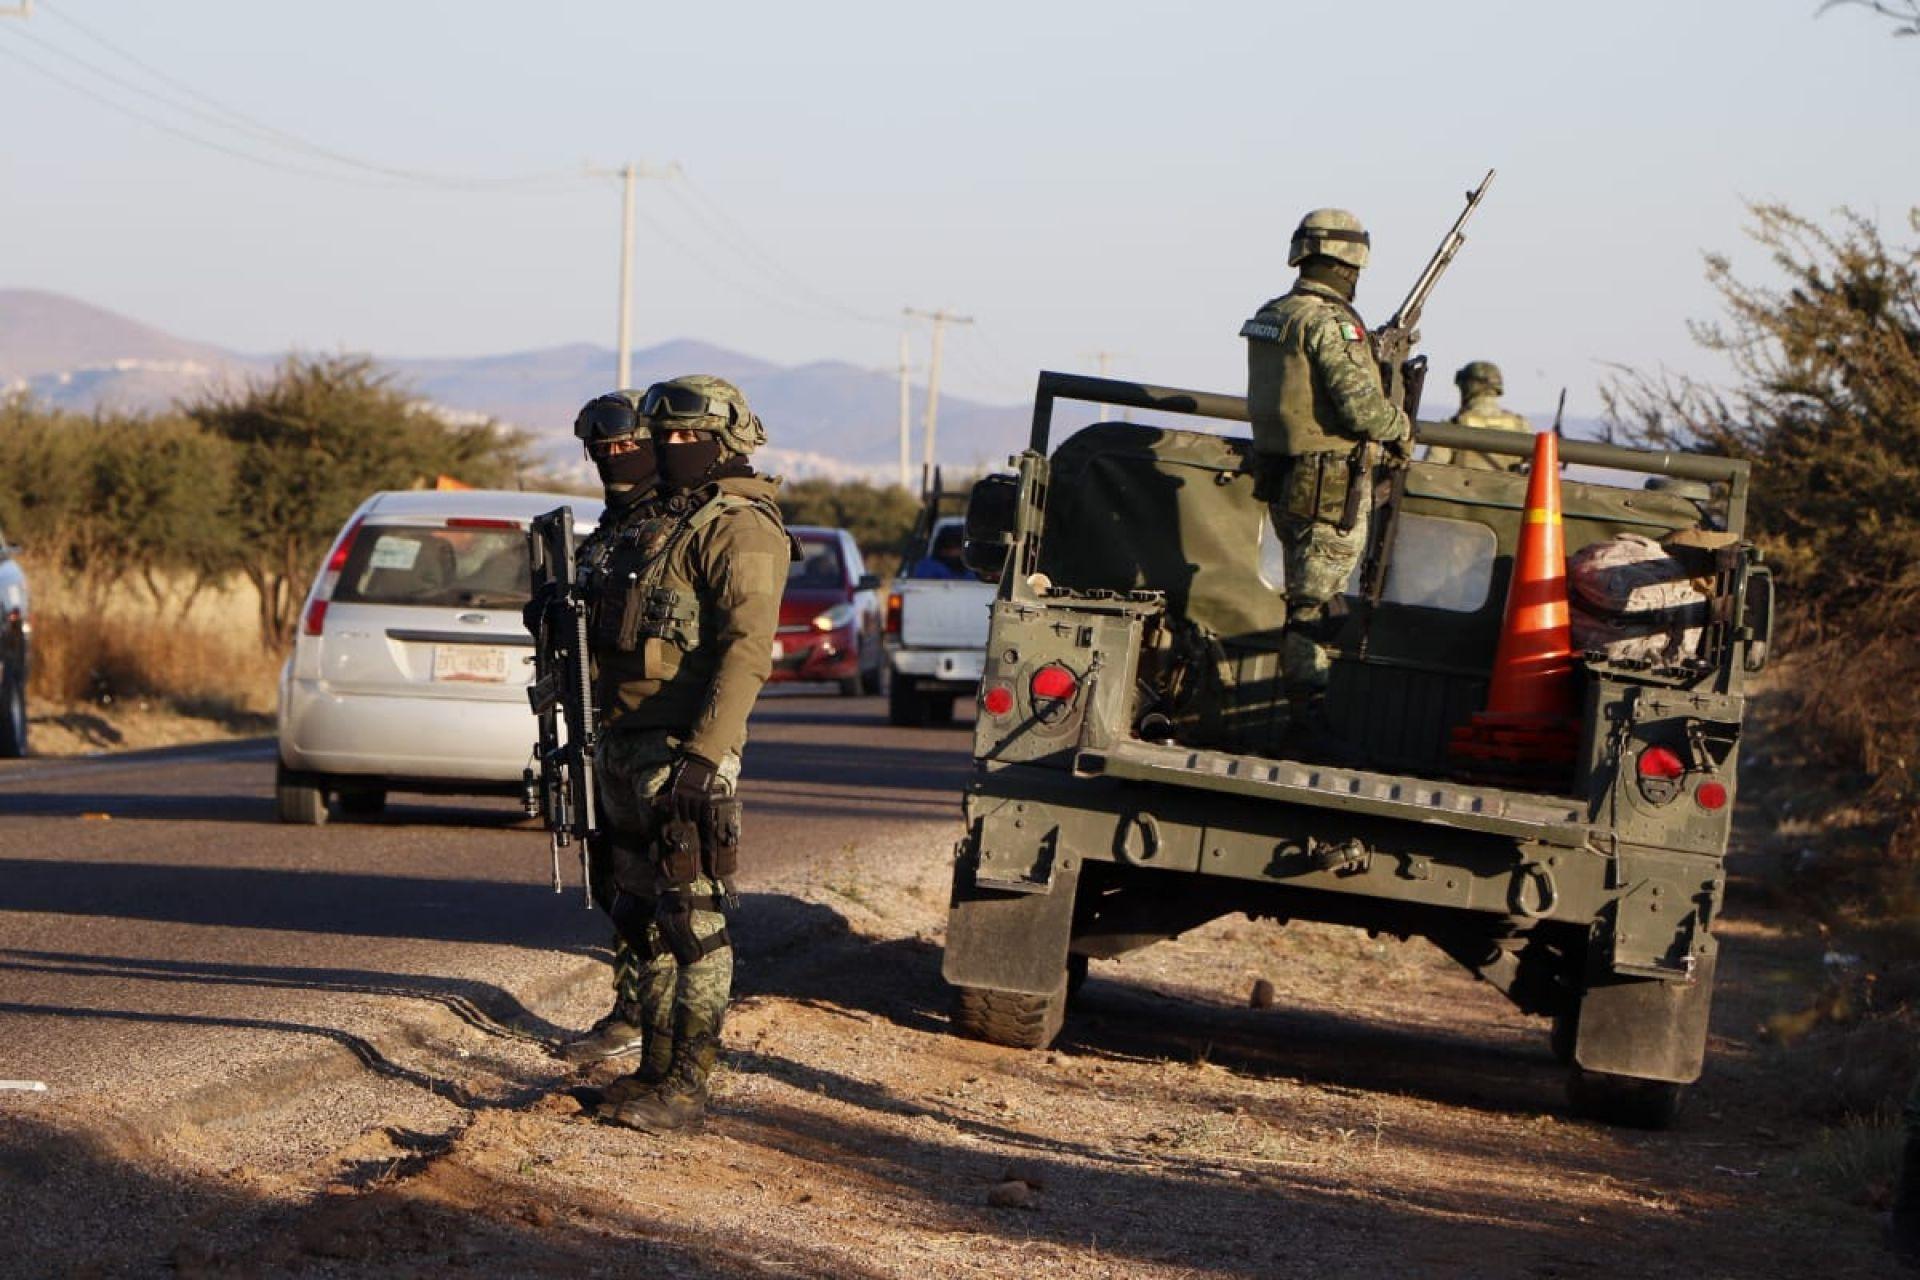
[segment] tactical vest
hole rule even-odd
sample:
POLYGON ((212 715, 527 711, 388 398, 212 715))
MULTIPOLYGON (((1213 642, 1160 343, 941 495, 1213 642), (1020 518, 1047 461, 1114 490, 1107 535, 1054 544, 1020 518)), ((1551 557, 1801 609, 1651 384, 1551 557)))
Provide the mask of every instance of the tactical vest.
POLYGON ((1271 300, 1244 324, 1239 334, 1248 340, 1248 400, 1255 453, 1269 456, 1351 451, 1359 440, 1339 432, 1339 415, 1306 353, 1306 334, 1331 308, 1365 334, 1357 313, 1337 300, 1322 295, 1296 292, 1271 300))
POLYGON ((582 585, 588 598, 591 648, 604 665, 622 665, 614 655, 633 654, 649 639, 661 640, 684 653, 698 650, 706 636, 704 610, 694 583, 685 577, 685 548, 700 531, 728 510, 763 505, 754 499, 727 493, 710 494, 703 502, 699 492, 687 498, 670 498, 645 517, 594 540, 585 550, 581 563, 582 585))

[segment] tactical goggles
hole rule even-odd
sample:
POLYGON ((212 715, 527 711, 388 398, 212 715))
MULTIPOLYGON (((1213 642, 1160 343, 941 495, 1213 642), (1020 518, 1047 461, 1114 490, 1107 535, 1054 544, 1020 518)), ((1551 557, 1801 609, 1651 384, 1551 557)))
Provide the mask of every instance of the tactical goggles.
POLYGON ((628 401, 618 396, 605 396, 592 401, 581 410, 574 425, 575 436, 590 446, 612 440, 630 438, 640 431, 642 425, 636 412, 628 401))
POLYGON ((643 398, 640 413, 650 420, 671 420, 713 418, 729 421, 733 416, 733 406, 729 401, 710 398, 703 393, 688 388, 667 384, 655 384, 647 389, 643 398))

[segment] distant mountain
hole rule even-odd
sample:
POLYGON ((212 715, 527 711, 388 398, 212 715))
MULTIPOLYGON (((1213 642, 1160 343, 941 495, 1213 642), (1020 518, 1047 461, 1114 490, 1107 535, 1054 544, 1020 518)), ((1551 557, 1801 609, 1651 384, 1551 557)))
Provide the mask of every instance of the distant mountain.
MULTIPOLYGON (((273 361, 171 336, 103 309, 58 294, 0 288, 0 392, 17 389, 62 408, 157 411, 204 389, 268 372, 273 361)), ((830 360, 788 367, 701 341, 682 339, 634 352, 632 380, 638 386, 686 372, 715 373, 740 385, 771 434, 768 463, 791 474, 896 474, 898 451, 898 384, 896 374, 830 360)), ((483 414, 530 431, 540 443, 540 453, 557 466, 577 459, 570 426, 580 404, 609 387, 615 362, 611 349, 583 343, 496 356, 382 360, 402 383, 428 402, 466 414, 483 414)), ((1000 464, 1026 438, 1027 407, 996 406, 942 394, 938 427, 940 460, 950 465, 1000 464)), ((925 388, 916 386, 913 395, 915 468, 925 388)))

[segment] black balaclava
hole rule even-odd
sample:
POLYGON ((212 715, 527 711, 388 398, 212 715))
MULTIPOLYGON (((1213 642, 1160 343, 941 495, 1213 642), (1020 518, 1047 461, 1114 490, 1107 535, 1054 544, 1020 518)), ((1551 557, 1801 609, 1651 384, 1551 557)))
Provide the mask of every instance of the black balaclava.
POLYGON ((617 454, 596 459, 595 464, 602 482, 608 504, 617 508, 625 508, 636 504, 654 491, 660 477, 654 442, 643 436, 634 439, 635 448, 617 454))
POLYGON ((682 443, 657 442, 660 480, 663 487, 672 492, 684 492, 698 487, 709 479, 720 461, 721 441, 717 435, 701 431, 693 441, 682 443))
POLYGON ((1351 302, 1355 295, 1359 268, 1352 265, 1324 255, 1310 255, 1299 263, 1299 277, 1335 290, 1344 300, 1351 302))

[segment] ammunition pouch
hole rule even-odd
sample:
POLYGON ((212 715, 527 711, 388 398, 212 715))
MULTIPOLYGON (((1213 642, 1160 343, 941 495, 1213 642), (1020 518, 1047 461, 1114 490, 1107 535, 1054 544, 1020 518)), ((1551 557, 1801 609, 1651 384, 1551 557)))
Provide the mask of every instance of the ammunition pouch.
POLYGON ((727 892, 731 897, 730 879, 737 874, 741 839, 743 805, 737 797, 716 798, 709 804, 702 834, 702 860, 705 873, 710 879, 728 885, 727 892))
POLYGON ((658 873, 661 880, 672 886, 690 886, 702 873, 701 840, 699 828, 693 823, 667 817, 660 826, 658 857, 658 873))
POLYGON ((1316 452, 1288 458, 1281 490, 1281 516, 1299 525, 1320 522, 1342 526, 1342 532, 1350 532, 1357 515, 1359 498, 1352 491, 1360 478, 1356 476, 1352 453, 1316 452))

